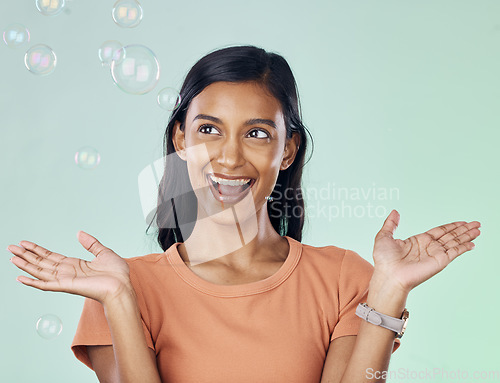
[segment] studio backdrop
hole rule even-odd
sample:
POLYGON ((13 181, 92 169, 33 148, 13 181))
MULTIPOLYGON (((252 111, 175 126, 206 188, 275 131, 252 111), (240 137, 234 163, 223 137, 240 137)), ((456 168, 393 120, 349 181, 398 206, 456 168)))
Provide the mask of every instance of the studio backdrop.
MULTIPOLYGON (((303 120, 314 138, 314 150, 310 146, 303 185, 307 213, 303 242, 315 246, 333 245, 354 250, 372 264, 373 239, 390 211, 397 208, 402 218, 394 237, 403 239, 447 222, 478 220, 482 225, 476 248, 455 260, 446 269, 411 292, 407 304, 411 316, 401 346, 392 357, 389 369, 395 373, 387 382, 424 381, 446 382, 461 376, 483 381, 499 379, 497 319, 500 315, 498 273, 500 262, 497 239, 500 229, 498 199, 500 69, 500 2, 492 0, 267 1, 152 1, 19 0, 1 2, 0 23, 4 41, 0 45, 0 244, 5 247, 25 239, 67 256, 93 259, 76 239, 77 230, 84 230, 125 258, 160 252, 153 228, 147 231, 148 197, 156 191, 149 181, 140 182, 142 172, 161 158, 164 130, 183 79, 190 67, 208 52, 231 45, 255 45, 285 56, 295 75, 300 92, 303 120), (127 57, 135 59, 131 69, 124 64, 127 57), (140 77, 131 80, 128 69, 140 77)), ((84 300, 81 296, 39 291, 16 282, 16 276, 25 274, 8 261, 12 255, 5 250, 0 269, 1 330, 0 382, 98 382, 94 373, 76 359, 70 349, 84 300)))

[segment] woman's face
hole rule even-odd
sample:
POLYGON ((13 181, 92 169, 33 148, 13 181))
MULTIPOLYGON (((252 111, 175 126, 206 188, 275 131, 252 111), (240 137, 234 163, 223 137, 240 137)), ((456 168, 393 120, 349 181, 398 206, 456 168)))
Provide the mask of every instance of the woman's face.
POLYGON ((216 82, 208 86, 198 95, 192 101, 187 112, 184 131, 180 131, 180 122, 175 123, 173 138, 175 147, 180 157, 186 160, 191 183, 198 199, 198 204, 209 217, 253 196, 254 213, 267 203, 265 197, 271 194, 280 171, 291 165, 296 154, 300 138, 296 132, 292 139, 287 139, 284 119, 280 103, 262 86, 253 82, 238 83, 224 82, 216 82))

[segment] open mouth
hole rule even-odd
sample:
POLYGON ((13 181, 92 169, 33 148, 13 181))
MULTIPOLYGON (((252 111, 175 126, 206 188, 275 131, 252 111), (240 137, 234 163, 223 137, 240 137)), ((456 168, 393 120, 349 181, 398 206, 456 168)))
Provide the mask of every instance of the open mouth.
POLYGON ((207 174, 207 179, 211 189, 212 193, 217 200, 221 202, 236 202, 242 199, 253 185, 256 179, 248 178, 231 179, 220 178, 215 176, 211 174, 207 174))

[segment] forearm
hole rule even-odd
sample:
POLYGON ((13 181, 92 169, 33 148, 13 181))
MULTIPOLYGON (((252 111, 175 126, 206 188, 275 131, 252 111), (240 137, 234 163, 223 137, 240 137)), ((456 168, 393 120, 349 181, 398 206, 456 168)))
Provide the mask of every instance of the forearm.
POLYGON ((143 331, 140 313, 136 300, 135 292, 132 287, 128 287, 123 293, 111 300, 103 304, 104 309, 110 330, 115 358, 116 368, 117 375, 120 383, 134 383, 138 382, 153 383, 161 383, 161 381, 156 364, 152 361, 143 331))
MULTIPOLYGON (((387 371, 394 344, 395 336, 394 332, 379 326, 374 325, 363 320, 360 327, 352 354, 340 383, 385 382, 382 378, 383 371, 387 371)), ((399 318, 405 307, 408 293, 387 284, 379 280, 372 278, 368 293, 367 302, 368 306, 379 312, 390 316, 399 318)))

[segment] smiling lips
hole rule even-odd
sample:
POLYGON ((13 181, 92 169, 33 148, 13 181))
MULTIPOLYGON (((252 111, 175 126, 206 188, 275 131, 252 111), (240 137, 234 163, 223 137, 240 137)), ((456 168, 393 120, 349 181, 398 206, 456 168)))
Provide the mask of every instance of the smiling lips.
POLYGON ((246 191, 252 187, 255 179, 238 176, 230 176, 219 174, 208 174, 207 178, 209 182, 212 193, 218 201, 228 203, 237 202, 242 199, 246 191))

